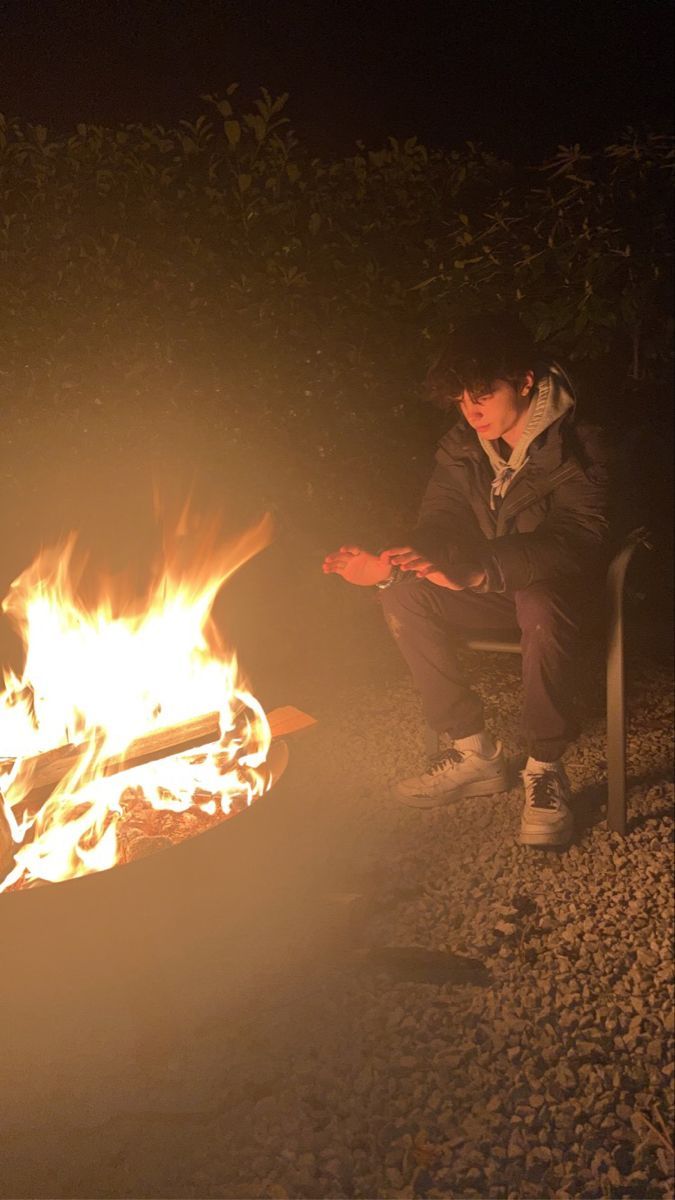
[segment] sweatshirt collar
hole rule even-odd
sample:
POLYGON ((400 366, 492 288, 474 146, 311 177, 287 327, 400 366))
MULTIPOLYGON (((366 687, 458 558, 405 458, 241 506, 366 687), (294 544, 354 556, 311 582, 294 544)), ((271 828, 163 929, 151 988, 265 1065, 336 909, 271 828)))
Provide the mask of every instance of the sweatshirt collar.
POLYGON ((476 434, 481 448, 488 458, 493 474, 490 501, 490 509, 495 509, 497 500, 504 496, 514 478, 528 462, 530 447, 536 438, 575 406, 575 397, 570 382, 560 367, 553 363, 543 373, 538 375, 532 388, 528 418, 522 433, 507 460, 500 453, 498 440, 487 440, 476 434))

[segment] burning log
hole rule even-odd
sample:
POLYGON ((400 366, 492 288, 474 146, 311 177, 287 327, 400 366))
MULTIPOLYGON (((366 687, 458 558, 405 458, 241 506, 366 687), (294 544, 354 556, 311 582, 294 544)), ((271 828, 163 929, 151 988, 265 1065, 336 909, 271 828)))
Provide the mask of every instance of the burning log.
MULTIPOLYGON (((142 765, 218 742, 221 737, 220 716, 217 711, 175 725, 163 727, 142 736, 129 743, 124 753, 107 757, 97 764, 96 775, 107 777, 142 765)), ((27 807, 35 807, 28 802, 33 794, 52 790, 70 774, 86 757, 90 750, 89 743, 75 744, 71 743, 22 760, 22 770, 30 771, 30 791, 22 803, 27 807)), ((271 711, 268 716, 272 740, 314 725, 315 719, 292 706, 284 706, 271 711)), ((11 760, 5 760, 6 767, 11 760)))
MULTIPOLYGON (((218 713, 214 712, 178 724, 155 730, 132 741, 123 753, 105 758, 97 766, 97 775, 107 776, 166 757, 181 753, 220 740, 220 722, 218 713)), ((90 751, 90 743, 75 744, 70 743, 22 760, 22 769, 30 773, 31 790, 54 788, 82 762, 90 751)))

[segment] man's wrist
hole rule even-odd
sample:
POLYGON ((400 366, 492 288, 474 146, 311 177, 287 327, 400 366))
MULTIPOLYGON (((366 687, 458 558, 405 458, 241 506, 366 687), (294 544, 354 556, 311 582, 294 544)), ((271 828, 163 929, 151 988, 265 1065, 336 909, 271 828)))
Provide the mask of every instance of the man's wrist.
POLYGON ((385 579, 375 584, 375 587, 379 590, 384 590, 394 585, 399 579, 402 573, 399 567, 390 565, 389 568, 389 572, 385 579))

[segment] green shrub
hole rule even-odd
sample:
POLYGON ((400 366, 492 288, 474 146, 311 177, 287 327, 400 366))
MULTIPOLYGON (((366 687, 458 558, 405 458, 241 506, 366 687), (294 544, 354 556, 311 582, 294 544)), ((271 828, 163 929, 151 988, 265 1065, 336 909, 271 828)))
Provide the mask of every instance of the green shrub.
POLYGON ((0 119, 0 258, 7 283, 4 336, 8 354, 22 358, 50 329, 53 341, 83 336, 113 347, 123 333, 160 334, 163 338, 210 336, 225 324, 235 344, 279 339, 292 350, 333 344, 365 365, 393 352, 392 331, 407 329, 414 359, 424 349, 418 333, 433 337, 459 312, 500 301, 516 304, 540 340, 552 340, 564 356, 588 358, 619 351, 633 377, 660 371, 670 355, 669 177, 674 162, 671 138, 627 133, 618 143, 593 153, 566 147, 542 167, 518 171, 472 143, 451 152, 429 151, 413 138, 329 162, 310 157, 298 143, 284 114, 287 97, 262 92, 249 112, 237 107, 234 84, 224 98, 204 97, 210 113, 172 129, 130 124, 114 130, 83 124, 66 140, 51 140, 47 128, 0 119))

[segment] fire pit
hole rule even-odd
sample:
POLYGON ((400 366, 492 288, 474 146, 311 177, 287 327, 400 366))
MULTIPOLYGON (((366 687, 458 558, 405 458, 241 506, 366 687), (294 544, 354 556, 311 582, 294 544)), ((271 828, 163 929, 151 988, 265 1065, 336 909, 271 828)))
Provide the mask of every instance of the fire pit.
POLYGON ((210 615, 215 595, 228 576, 269 541, 268 519, 217 553, 212 539, 201 539, 190 555, 178 538, 140 603, 122 602, 110 592, 90 606, 77 595, 72 538, 57 551, 44 552, 13 585, 4 606, 25 638, 25 666, 21 677, 8 673, 0 705, 0 940, 3 950, 3 1073, 9 1084, 0 1094, 0 1127, 54 1118, 53 1104, 63 1102, 63 1090, 94 1095, 102 1070, 158 1029, 204 1009, 226 983, 234 954, 242 955, 242 918, 261 918, 290 881, 274 882, 285 822, 269 805, 259 814, 249 807, 283 774, 288 754, 281 736, 314 721, 291 707, 266 714, 241 678, 234 653, 225 652, 210 615))
POLYGON ((1 1052, 4 1085, 0 1090, 0 1132, 42 1124, 95 1122, 129 1106, 129 1080, 158 1044, 178 1042, 252 983, 271 946, 282 955, 286 913, 297 910, 293 852, 294 825, 289 816, 289 792, 283 780, 266 796, 236 817, 162 851, 118 867, 47 886, 12 891, 0 897, 0 940, 3 962, 1 1052))
POLYGON ((18 627, 25 643, 25 666, 21 678, 9 673, 0 702, 0 893, 70 879, 122 864, 200 832, 248 806, 271 786, 286 764, 280 748, 269 758, 273 731, 262 708, 240 677, 235 655, 224 651, 210 615, 215 596, 227 578, 270 540, 270 523, 267 517, 244 537, 218 550, 204 534, 189 555, 175 537, 140 604, 115 597, 109 588, 89 607, 77 593, 73 563, 74 537, 55 550, 45 552, 15 581, 3 606, 18 627))

